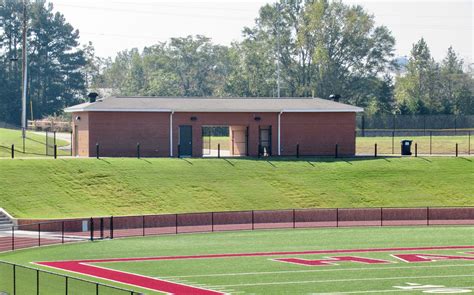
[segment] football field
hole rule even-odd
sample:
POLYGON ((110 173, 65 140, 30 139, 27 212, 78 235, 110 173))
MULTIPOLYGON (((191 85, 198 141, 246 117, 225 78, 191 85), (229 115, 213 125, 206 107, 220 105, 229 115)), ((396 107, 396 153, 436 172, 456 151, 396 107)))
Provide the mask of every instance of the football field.
MULTIPOLYGON (((470 227, 389 227, 385 228, 351 228, 329 229, 265 230, 250 232, 230 232, 124 239, 48 247, 0 255, 0 259, 18 263, 33 264, 42 269, 68 274, 134 290, 147 294, 171 293, 176 294, 371 294, 426 293, 447 294, 474 293, 474 229, 470 227)), ((30 294, 35 292, 35 284, 23 284, 16 294, 30 294)), ((64 294, 63 286, 55 286, 53 280, 46 294, 64 294)), ((87 290, 77 285, 72 294, 95 294, 93 289, 87 290)), ((2 279, 3 285, 9 285, 8 279, 2 279)), ((4 287, 2 291, 10 294, 11 290, 4 287)), ((105 292, 101 294, 121 294, 105 292)))

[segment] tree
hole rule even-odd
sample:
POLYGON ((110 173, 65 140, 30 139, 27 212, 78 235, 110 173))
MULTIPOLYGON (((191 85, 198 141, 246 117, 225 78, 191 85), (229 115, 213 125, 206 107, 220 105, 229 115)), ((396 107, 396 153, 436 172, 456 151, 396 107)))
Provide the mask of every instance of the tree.
MULTIPOLYGON (((53 13, 53 5, 39 0, 28 4, 28 54, 29 58, 28 65, 29 70, 28 83, 28 98, 31 100, 36 118, 62 111, 65 106, 78 103, 84 95, 86 90, 83 68, 86 63, 83 51, 79 49, 79 32, 72 27, 59 12, 53 13)), ((21 71, 19 63, 10 63, 10 58, 21 56, 21 26, 23 6, 18 1, 10 0, 4 0, 0 10, 3 20, 0 32, 0 39, 2 43, 0 50, 0 57, 6 70, 5 83, 0 84, 0 106, 1 104, 0 115, 6 121, 14 123, 19 122, 20 108, 20 85, 21 71)))

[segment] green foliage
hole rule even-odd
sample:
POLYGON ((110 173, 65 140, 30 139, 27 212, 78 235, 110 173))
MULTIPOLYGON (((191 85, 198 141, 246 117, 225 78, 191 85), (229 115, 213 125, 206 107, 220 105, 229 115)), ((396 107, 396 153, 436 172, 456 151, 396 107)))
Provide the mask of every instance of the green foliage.
MULTIPOLYGON (((85 93, 85 78, 82 70, 86 63, 83 51, 78 48, 79 32, 72 27, 59 12, 53 12, 53 5, 44 1, 35 1, 27 4, 28 30, 28 97, 32 102, 35 118, 61 111, 66 106, 78 103, 85 93)), ((21 81, 21 38, 23 15, 23 5, 20 1, 8 0, 3 0, 0 6, 0 15, 3 20, 0 28, 0 75, 2 79, 0 86, 0 120, 15 123, 19 122, 20 113, 21 81), (13 58, 20 58, 17 62, 10 60, 13 58)))
POLYGON ((437 63, 431 56, 428 46, 423 38, 413 45, 410 58, 407 67, 407 72, 402 76, 397 77, 395 95, 398 105, 399 113, 406 114, 474 114, 474 102, 473 98, 474 80, 472 75, 463 71, 463 62, 457 55, 452 47, 449 48, 446 57, 441 63, 437 63))

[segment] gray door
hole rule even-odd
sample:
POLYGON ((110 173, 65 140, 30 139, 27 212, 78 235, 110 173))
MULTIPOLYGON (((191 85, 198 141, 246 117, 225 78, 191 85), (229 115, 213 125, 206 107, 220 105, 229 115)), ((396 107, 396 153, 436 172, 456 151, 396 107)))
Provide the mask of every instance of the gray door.
POLYGON ((180 144, 179 156, 192 156, 192 126, 189 125, 179 126, 179 146, 180 144))

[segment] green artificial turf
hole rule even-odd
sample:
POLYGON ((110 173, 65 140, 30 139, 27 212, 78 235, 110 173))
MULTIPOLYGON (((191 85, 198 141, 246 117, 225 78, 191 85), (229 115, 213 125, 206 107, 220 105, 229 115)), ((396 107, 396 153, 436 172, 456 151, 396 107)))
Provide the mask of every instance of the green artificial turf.
POLYGON ((474 163, 472 158, 427 158, 305 159, 138 159, 50 159, 0 160, 0 205, 16 217, 27 218, 85 217, 103 215, 121 215, 210 211, 332 207, 417 206, 474 206, 474 163))
MULTIPOLYGON (((372 292, 376 290, 386 290, 380 293, 397 293, 395 286, 406 286, 407 282, 427 285, 443 285, 447 287, 468 287, 473 288, 474 262, 467 260, 443 260, 435 262, 406 263, 393 258, 390 254, 416 253, 450 255, 469 255, 464 253, 472 250, 439 250, 395 251, 391 252, 317 255, 283 255, 210 259, 197 259, 158 261, 107 263, 97 263, 98 266, 209 288, 214 288, 230 292, 241 292, 257 294, 300 294, 334 292, 372 292), (350 262, 344 262, 329 266, 307 266, 290 264, 271 260, 277 258, 323 259, 328 256, 348 256, 348 255, 387 260, 395 263, 370 265, 350 262)), ((0 260, 31 266, 30 262, 46 261, 165 256, 233 253, 297 251, 349 249, 448 246, 474 246, 474 227, 438 227, 394 227, 267 230, 175 235, 88 242, 24 250, 0 254, 0 260)), ((25 290, 34 291, 34 275, 23 275, 25 290)), ((132 287, 80 275, 68 273, 73 276, 130 288, 132 287)), ((8 279, 11 274, 7 267, 0 268, 0 272, 8 275, 2 276, 4 285, 9 285, 8 279)), ((42 284, 63 286, 51 278, 44 277, 42 284)), ((134 288, 147 294, 154 294, 153 292, 134 288)), ((52 270, 45 267, 39 267, 46 270, 52 270)), ((58 270, 54 272, 67 273, 58 270)))
MULTIPOLYGON (((54 143, 53 132, 48 133, 48 139, 46 137, 46 132, 26 131, 25 148, 23 152, 23 139, 21 130, 17 130, 0 128, 0 158, 11 158, 11 148, 13 144, 15 148, 15 157, 42 157, 46 156, 46 142, 48 141, 48 154, 53 156, 54 143)), ((70 145, 68 141, 57 138, 56 140, 56 144, 58 148, 58 156, 70 156, 70 149, 66 149, 64 148, 70 145)))

